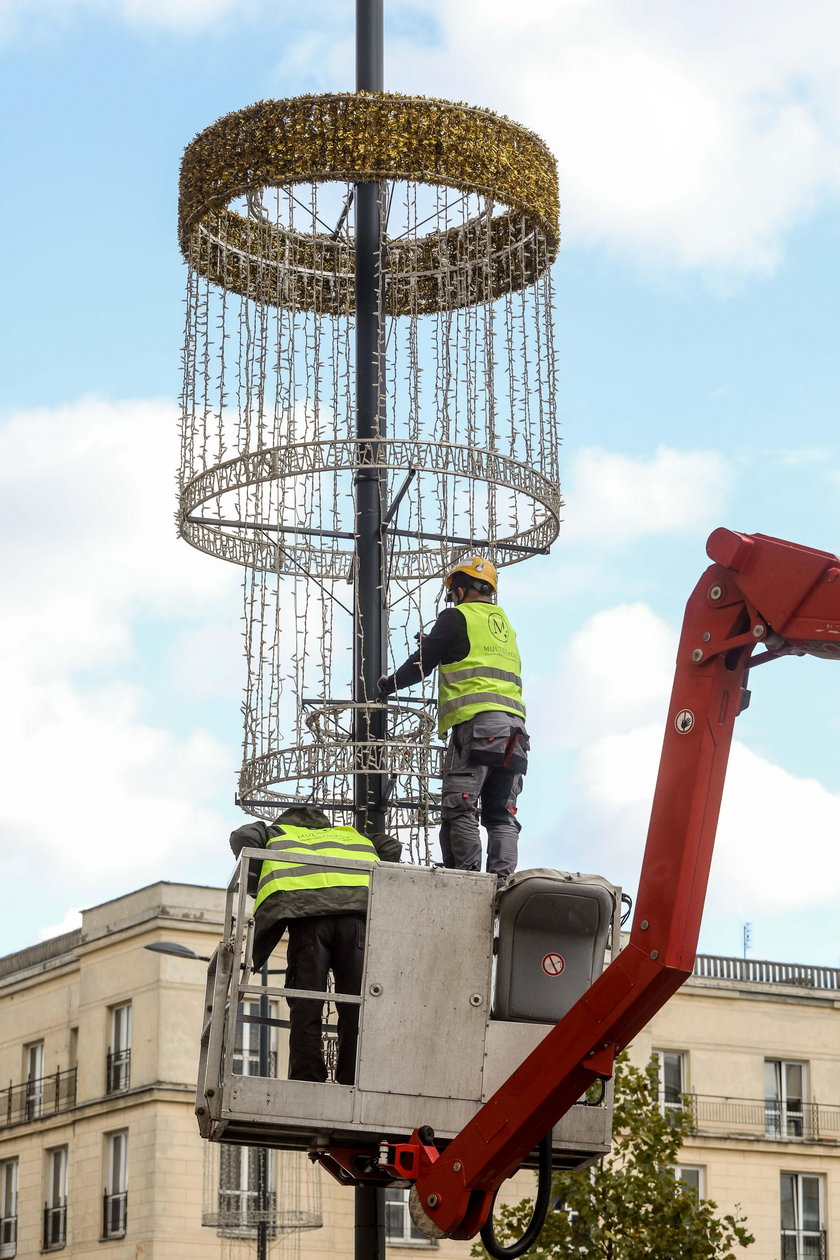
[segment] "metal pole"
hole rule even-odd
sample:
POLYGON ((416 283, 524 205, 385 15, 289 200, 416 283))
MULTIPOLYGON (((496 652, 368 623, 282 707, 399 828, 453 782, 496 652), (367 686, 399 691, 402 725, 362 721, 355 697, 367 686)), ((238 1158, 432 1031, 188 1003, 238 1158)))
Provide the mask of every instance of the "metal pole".
MULTIPOLYGON (((257 1245, 256 1250, 257 1260, 267 1260, 268 1250, 268 1222, 267 1217, 269 1202, 268 1173, 268 1149, 262 1145, 257 1148, 258 1165, 257 1170, 257 1245)), ((260 1078, 267 1078, 270 1074, 270 1036, 269 1025, 265 1022, 269 1016, 269 999, 266 991, 268 983, 268 966, 266 961, 261 968, 261 981, 262 989, 259 1002, 259 1012, 260 1016, 258 1050, 258 1069, 260 1078)))
MULTIPOLYGON (((353 701, 365 705, 377 699, 377 680, 384 671, 386 630, 383 528, 385 479, 383 471, 363 464, 375 464, 379 441, 386 436, 384 364, 384 265, 383 185, 377 183, 356 184, 356 247, 355 270, 356 302, 355 353, 356 383, 356 433, 362 456, 355 486, 355 580, 353 701)), ((383 0, 356 0, 356 91, 379 92, 384 91, 383 24, 383 0)), ((355 1260, 385 1260, 385 1190, 379 1187, 357 1186, 355 1190, 355 1260)), ((353 778, 356 829, 368 835, 384 832, 384 775, 359 773, 353 778)), ((357 740, 383 739, 385 732, 385 713, 355 710, 354 735, 357 740)))
MULTIPOLYGON (((375 465, 386 426, 384 367, 384 280, 383 186, 378 183, 359 183, 355 189, 356 223, 355 284, 356 288, 355 360, 356 376, 356 428, 361 464, 355 480, 355 578, 353 702, 366 705, 377 699, 377 682, 384 669, 386 639, 383 526, 385 473, 375 465)), ((358 91, 383 92, 383 0, 356 0, 356 86, 358 91)), ((384 831, 384 776, 380 774, 356 774, 354 781, 355 826, 366 835, 384 831)), ((363 743, 385 737, 385 712, 360 709, 354 715, 354 737, 363 743)))
POLYGON ((354 1260, 386 1260, 385 1216, 385 1192, 383 1188, 367 1186, 356 1186, 355 1191, 355 1237, 354 1260))

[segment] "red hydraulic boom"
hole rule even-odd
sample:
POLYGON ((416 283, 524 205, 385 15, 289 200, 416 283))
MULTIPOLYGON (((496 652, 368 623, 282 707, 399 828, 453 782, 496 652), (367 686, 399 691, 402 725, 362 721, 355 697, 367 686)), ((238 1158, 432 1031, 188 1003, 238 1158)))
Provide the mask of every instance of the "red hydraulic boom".
MULTIPOLYGON (((463 1239, 477 1235, 491 1211, 496 1191, 596 1079, 611 1077, 615 1058, 692 973, 734 723, 749 698, 744 686, 749 667, 783 656, 809 654, 840 659, 840 557, 763 535, 746 535, 721 528, 712 533, 706 547, 712 563, 701 578, 687 604, 629 945, 440 1154, 419 1127, 410 1142, 392 1150, 388 1169, 394 1176, 414 1180, 417 1203, 437 1234, 463 1239)), ((324 1162, 352 1174, 351 1153, 334 1149, 324 1162)))

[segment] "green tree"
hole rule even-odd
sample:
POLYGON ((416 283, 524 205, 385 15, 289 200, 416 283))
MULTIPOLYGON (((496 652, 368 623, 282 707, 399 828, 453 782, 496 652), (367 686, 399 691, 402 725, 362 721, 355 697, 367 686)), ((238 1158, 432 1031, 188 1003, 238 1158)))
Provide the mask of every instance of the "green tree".
MULTIPOLYGON (((526 1254, 531 1257, 561 1257, 565 1260, 701 1260, 734 1260, 734 1246, 748 1247, 755 1239, 744 1227, 746 1219, 743 1215, 719 1215, 716 1203, 700 1198, 673 1175, 679 1152, 691 1123, 687 1110, 670 1110, 664 1116, 658 1102, 658 1071, 655 1056, 644 1071, 632 1067, 624 1053, 617 1059, 612 1153, 590 1168, 554 1174, 552 1202, 539 1242, 526 1254)), ((495 1226, 496 1240, 504 1246, 521 1237, 531 1217, 532 1200, 525 1200, 514 1207, 501 1207, 495 1226)), ((480 1244, 473 1249, 474 1256, 487 1255, 480 1244)))

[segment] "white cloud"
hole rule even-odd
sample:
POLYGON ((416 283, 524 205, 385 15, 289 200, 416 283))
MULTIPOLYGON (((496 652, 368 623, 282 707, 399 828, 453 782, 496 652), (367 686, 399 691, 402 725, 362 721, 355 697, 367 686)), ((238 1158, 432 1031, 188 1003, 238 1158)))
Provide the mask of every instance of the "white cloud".
POLYGON ((44 941, 76 930, 82 927, 82 916, 81 909, 71 909, 60 921, 42 928, 38 934, 38 941, 44 941))
POLYGON ((437 0, 435 7, 442 34, 441 48, 398 47, 388 55, 389 82, 400 89, 451 95, 503 111, 541 133, 558 158, 565 239, 573 245, 602 245, 655 267, 704 268, 731 274, 771 271, 778 262, 786 233, 825 199, 836 201, 840 187, 840 12, 829 0, 807 0, 794 7, 780 0, 711 1, 705 5, 657 0, 569 0, 551 5, 510 5, 500 0, 464 0, 456 5, 437 0))
POLYGON ((229 697, 242 687, 245 670, 241 638, 233 632, 230 618, 226 617, 197 626, 191 625, 179 631, 173 640, 169 655, 173 692, 182 695, 208 698, 229 697))
POLYGON ((216 805, 222 785, 232 785, 237 753, 191 718, 191 706, 218 687, 218 674, 230 682, 229 648, 222 669, 214 665, 209 639, 222 651, 222 623, 229 623, 231 646, 238 647, 239 571, 201 556, 173 536, 174 474, 177 458, 177 414, 169 403, 86 400, 74 405, 14 414, 0 430, 0 525, 5 543, 0 562, 5 614, 0 631, 0 672, 4 702, 0 749, 8 789, 0 796, 1 876, 6 886, 36 887, 40 867, 50 869, 50 886, 86 903, 147 879, 182 877, 206 849, 208 836, 225 836, 226 823, 216 805), (178 706, 172 706, 172 676, 179 678, 178 706))
POLYGON ((713 893, 720 903, 742 915, 756 911, 791 911, 808 906, 836 907, 840 892, 840 864, 837 860, 837 837, 840 832, 840 797, 813 779, 800 779, 735 741, 724 793, 714 871, 713 893))
POLYGON ((194 729, 181 736, 143 719, 143 692, 118 684, 81 690, 66 682, 39 683, 25 680, 12 687, 4 680, 4 727, 0 747, 7 787, 0 802, 0 834, 3 838, 0 875, 6 888, 36 888, 41 868, 48 869, 53 903, 59 890, 68 900, 92 902, 153 880, 187 878, 208 867, 207 843, 222 860, 229 821, 218 807, 220 788, 227 783, 232 792, 236 751, 205 730, 194 729))
POLYGON ((630 859, 636 861, 643 851, 661 750, 664 725, 664 714, 661 722, 633 727, 620 733, 605 734, 583 747, 579 756, 574 777, 578 811, 586 818, 589 832, 600 841, 600 852, 610 863, 618 862, 624 881, 628 879, 625 863, 630 859))
POLYGON ((590 447, 581 449, 572 462, 564 491, 568 516, 564 531, 566 542, 584 541, 623 547, 646 535, 679 532, 701 534, 715 525, 722 514, 732 479, 727 462, 715 451, 679 451, 660 446, 653 457, 634 457, 590 447))
MULTIPOLYGON (((710 911, 729 915, 734 921, 806 909, 827 910, 836 905, 840 892, 840 867, 836 859, 837 836, 840 831, 840 797, 813 780, 798 778, 735 740, 732 747, 717 834, 707 901, 710 911)), ((664 721, 595 739, 581 750, 574 776, 576 824, 607 872, 616 872, 630 888, 638 876, 661 753, 664 721)))
POLYGON ((121 0, 121 7, 127 21, 141 25, 161 25, 165 27, 185 28, 209 26, 241 6, 238 0, 173 0, 121 0))
MULTIPOLYGON (((779 262, 787 233, 822 204, 835 203, 840 193, 840 8, 831 0, 739 0, 706 0, 561 0, 512 6, 505 0, 431 0, 419 20, 415 4, 394 2, 385 61, 387 88, 464 100, 505 113, 542 134, 559 160, 564 236, 571 245, 602 246, 656 269, 703 269, 726 276, 771 272, 779 262)), ((264 0, 0 0, 0 29, 23 29, 39 20, 65 25, 81 14, 195 35, 234 18, 248 30, 277 29, 275 9, 264 0)), ((293 93, 296 85, 346 91, 353 59, 347 36, 347 13, 332 0, 319 0, 309 11, 307 28, 297 14, 278 45, 277 94, 293 93)))
MULTIPOLYGON (((55 597, 79 602, 72 612, 83 616, 81 605, 87 604, 110 620, 108 610, 168 608, 180 599, 182 609, 191 601, 205 608, 219 599, 222 592, 237 584, 231 567, 202 557, 175 537, 175 475, 178 463, 177 410, 166 401, 111 402, 91 396, 73 404, 13 413, 0 429, 0 530, 14 542, 0 556, 0 578, 19 595, 38 603, 55 597)), ((73 633, 72 618, 62 631, 73 633)))
POLYGON ((0 0, 0 34, 14 33, 28 25, 44 21, 55 27, 64 27, 76 18, 96 16, 110 19, 119 18, 131 26, 146 27, 158 26, 171 30, 188 32, 211 26, 222 18, 246 6, 242 0, 0 0))
MULTIPOLYGON (((529 861, 597 869, 632 889, 637 879, 656 785, 674 666, 675 632, 642 603, 606 609, 591 617, 559 652, 554 673, 537 680, 538 703, 529 718, 535 750, 550 764, 563 749, 573 760, 558 805, 556 773, 544 783, 528 782, 528 809, 532 816, 550 819, 552 830, 537 847, 543 852, 529 861), (557 819, 562 814, 563 821, 558 859, 557 819), (539 793, 552 802, 549 810, 538 798, 539 793)), ((840 896, 840 866, 836 859, 837 836, 840 831, 840 796, 813 779, 798 778, 737 740, 733 742, 723 798, 708 896, 709 910, 739 923, 745 918, 830 909, 840 896)))
POLYGON ((672 666, 677 640, 671 628, 644 603, 633 603, 602 610, 590 617, 562 648, 551 674, 533 679, 532 691, 540 700, 530 711, 536 716, 528 722, 538 743, 565 749, 600 748, 606 736, 633 729, 649 721, 664 720, 673 676, 672 666), (555 720, 552 715, 573 715, 573 720, 555 720))
POLYGON ((543 839, 525 834, 526 849, 535 841, 527 863, 599 871, 628 888, 634 887, 646 833, 673 673, 676 638, 674 631, 643 602, 606 608, 593 615, 557 650, 556 663, 548 673, 531 680, 528 724, 534 750, 532 773, 527 784, 528 817, 542 820, 543 839))

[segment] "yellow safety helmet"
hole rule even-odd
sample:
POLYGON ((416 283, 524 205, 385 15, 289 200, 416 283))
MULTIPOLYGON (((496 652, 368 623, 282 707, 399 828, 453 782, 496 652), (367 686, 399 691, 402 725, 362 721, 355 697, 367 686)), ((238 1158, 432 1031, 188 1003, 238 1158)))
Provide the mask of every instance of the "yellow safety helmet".
POLYGON ((497 590, 497 569, 490 560, 479 555, 473 555, 453 567, 445 577, 445 586, 447 590, 451 591, 453 580, 456 574, 461 573, 475 580, 487 583, 496 594, 497 590))

